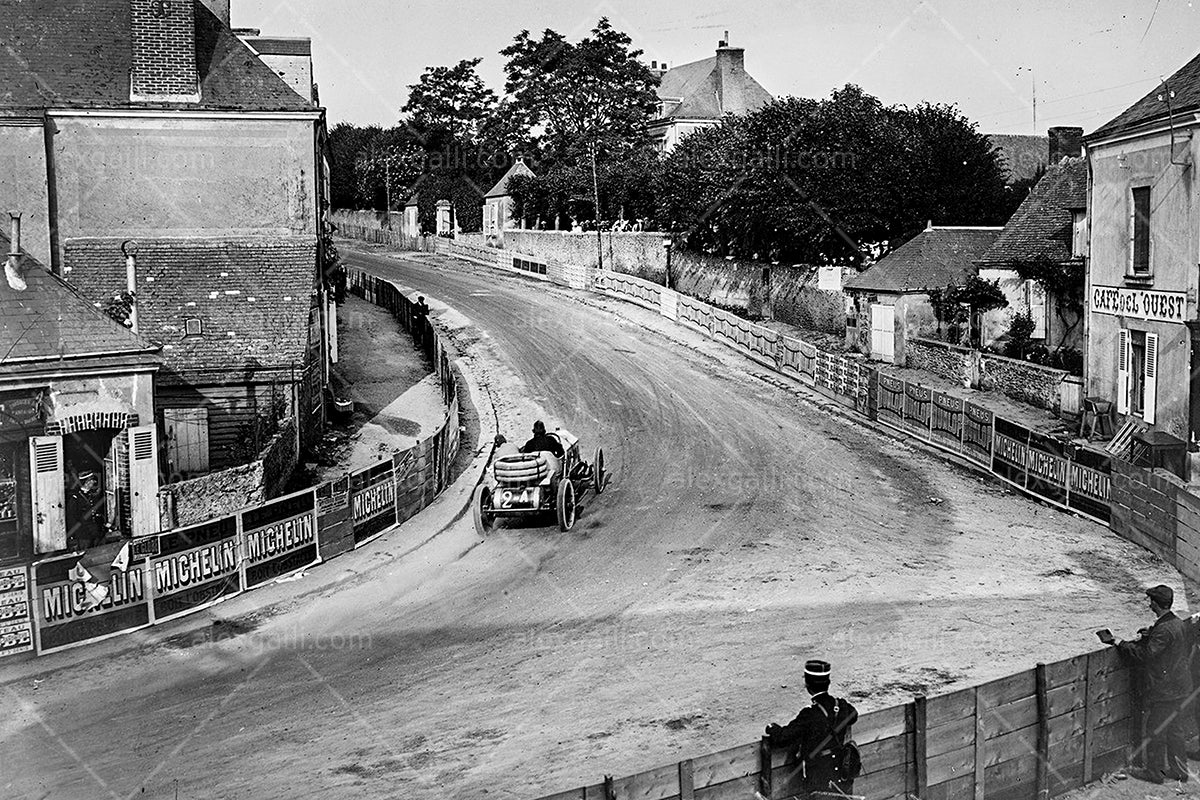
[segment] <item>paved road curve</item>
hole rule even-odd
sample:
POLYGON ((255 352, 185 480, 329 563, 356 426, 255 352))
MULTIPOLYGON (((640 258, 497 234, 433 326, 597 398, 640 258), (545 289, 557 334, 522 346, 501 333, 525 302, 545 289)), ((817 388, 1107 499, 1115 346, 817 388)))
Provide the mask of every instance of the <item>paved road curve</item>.
MULTIPOLYGON (((1179 579, 1151 557, 1094 526, 1044 508, 844 421, 755 374, 762 370, 641 310, 431 256, 398 257, 348 252, 348 261, 424 292, 493 397, 502 428, 522 438, 536 414, 606 448, 613 489, 585 508, 576 531, 561 536, 554 527, 509 529, 479 544, 465 519, 438 535, 442 548, 399 559, 388 539, 321 569, 346 571, 346 582, 335 590, 307 593, 297 580, 294 600, 270 614, 240 616, 230 627, 248 632, 218 644, 188 647, 166 642, 0 686, 8 710, 0 728, 0 796, 11 797, 368 797, 438 798, 529 797, 751 741, 766 722, 789 716, 797 705, 802 659, 817 652, 834 660, 840 685, 868 709, 903 699, 911 692, 1004 674, 1090 648, 1092 628, 1141 625, 1140 582, 1179 579)), ((218 617, 242 612, 254 594, 213 610, 218 617)))

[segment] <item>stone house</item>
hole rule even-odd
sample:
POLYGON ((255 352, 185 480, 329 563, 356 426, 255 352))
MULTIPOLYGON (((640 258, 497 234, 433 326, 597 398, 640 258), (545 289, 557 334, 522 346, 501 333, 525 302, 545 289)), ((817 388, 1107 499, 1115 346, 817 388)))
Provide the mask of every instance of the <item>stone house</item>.
POLYGON ((715 56, 670 68, 664 62, 660 68, 657 62, 651 62, 651 71, 661 80, 656 90, 659 101, 657 112, 647 127, 648 136, 660 151, 666 152, 675 147, 682 137, 696 130, 715 125, 727 114, 738 114, 757 110, 774 99, 745 69, 744 48, 730 47, 728 31, 723 39, 719 41, 715 56))
POLYGON ((1006 224, 994 243, 976 264, 981 278, 998 281, 1009 302, 1009 307, 985 313, 983 321, 982 342, 989 345, 1006 334, 1016 312, 1030 315, 1035 325, 1032 339, 1052 350, 1060 346, 1081 349, 1083 341, 1083 323, 1078 316, 1059 307, 1055 298, 1046 296, 1040 284, 1021 278, 1014 266, 1017 262, 1078 266, 1081 283, 1086 255, 1087 231, 1087 162, 1081 157, 1062 159, 1049 168, 1006 224))
POLYGON ((844 284, 844 291, 853 298, 856 327, 848 329, 851 340, 849 344, 873 359, 900 365, 904 364, 906 339, 931 333, 937 325, 928 293, 954 283, 960 285, 975 272, 974 264, 994 243, 1000 232, 1000 227, 949 227, 928 225, 922 232, 844 284))
POLYGON ((229 27, 227 1, 91 0, 86 4, 33 0, 0 17, 0 86, 0 203, 26 211, 25 248, 93 302, 103 303, 131 286, 137 299, 141 335, 163 349, 152 418, 166 438, 162 469, 169 480, 237 464, 247 437, 269 415, 295 416, 303 440, 317 436, 324 421, 323 388, 327 379, 328 300, 320 272, 326 208, 325 113, 264 63, 229 27))
POLYGON ((487 193, 484 198, 483 222, 482 230, 485 235, 496 235, 502 237, 504 231, 514 227, 514 221, 512 213, 513 199, 509 191, 508 185, 511 178, 516 175, 534 176, 534 172, 519 158, 487 193))
POLYGON ((1197 313, 1197 265, 1200 261, 1200 201, 1195 167, 1200 147, 1200 59, 1198 55, 1155 89, 1085 138, 1091 177, 1088 195, 1090 230, 1087 295, 1086 394, 1112 401, 1118 413, 1197 446, 1200 436, 1200 320, 1197 313))

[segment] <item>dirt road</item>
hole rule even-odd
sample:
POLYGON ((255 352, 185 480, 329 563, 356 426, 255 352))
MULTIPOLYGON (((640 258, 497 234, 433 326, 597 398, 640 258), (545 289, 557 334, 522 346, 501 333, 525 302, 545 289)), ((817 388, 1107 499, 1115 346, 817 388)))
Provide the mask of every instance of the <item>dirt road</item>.
POLYGON ((988 679, 1091 648, 1098 626, 1129 634, 1146 621, 1140 586, 1161 580, 1181 589, 1178 573, 1098 526, 1049 509, 811 405, 746 361, 642 311, 428 255, 404 259, 347 252, 348 261, 423 291, 495 402, 501 428, 522 438, 536 415, 571 428, 587 446, 605 445, 612 489, 585 509, 576 530, 565 536, 552 527, 509 529, 476 545, 468 516, 439 536, 440 552, 399 562, 381 557, 335 591, 302 594, 274 615, 233 621, 240 637, 185 649, 163 643, 110 659, 69 666, 67 657, 46 660, 53 673, 0 686, 11 713, 0 726, 0 795, 8 797, 276 797, 527 798, 751 741, 769 720, 783 721, 801 703, 803 659, 818 654, 834 661, 836 686, 867 710, 964 682, 988 679))

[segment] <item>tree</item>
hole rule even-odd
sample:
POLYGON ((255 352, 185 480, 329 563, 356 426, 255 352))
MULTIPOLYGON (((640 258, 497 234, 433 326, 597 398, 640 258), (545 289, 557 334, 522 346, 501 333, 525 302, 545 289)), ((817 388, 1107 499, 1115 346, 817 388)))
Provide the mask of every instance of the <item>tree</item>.
POLYGON ((409 96, 401 110, 408 124, 424 136, 436 131, 445 131, 453 141, 468 145, 476 142, 486 122, 494 112, 498 102, 496 94, 483 83, 476 70, 482 58, 461 61, 452 67, 443 66, 427 67, 416 83, 409 86, 409 96))
POLYGON ((602 154, 612 154, 645 143, 645 125, 657 105, 656 78, 640 60, 643 51, 632 49, 630 36, 613 28, 607 18, 601 18, 589 35, 577 43, 568 42, 562 35, 548 28, 536 41, 523 29, 500 54, 507 57, 505 92, 512 98, 511 107, 527 131, 539 130, 546 157, 557 160, 589 155, 589 148, 596 146, 602 154))
POLYGON ((961 285, 951 283, 943 289, 932 289, 928 293, 935 317, 939 324, 939 334, 943 324, 949 326, 948 337, 952 343, 957 343, 961 336, 961 326, 965 324, 969 327, 969 344, 977 347, 979 342, 979 320, 983 313, 1008 306, 1008 301, 997 280, 985 280, 974 274, 961 285))
POLYGON ((360 208, 395 210, 405 199, 408 189, 425 170, 426 154, 415 140, 411 131, 403 126, 398 126, 379 133, 362 146, 355 161, 354 168, 357 183, 356 190, 360 208))
POLYGON ((861 263, 871 254, 880 255, 906 241, 932 221, 943 224, 984 224, 999 221, 1008 202, 1000 167, 989 141, 952 107, 925 105, 916 107, 887 106, 855 85, 847 85, 821 100, 781 98, 749 114, 727 117, 720 125, 686 137, 664 161, 658 186, 661 227, 683 232, 682 246, 722 255, 811 263, 861 263))
POLYGON ((354 209, 367 207, 361 202, 359 192, 360 182, 357 170, 360 153, 382 134, 382 128, 378 125, 361 127, 343 122, 336 125, 330 130, 328 139, 330 155, 330 191, 332 208, 341 209, 354 209))
POLYGON ((1008 357, 1019 359, 1025 359, 1029 351, 1032 340, 1032 335, 1036 328, 1036 324, 1031 315, 1022 312, 1013 315, 1007 332, 1008 340, 1006 351, 1008 357))
POLYGON ((647 166, 646 124, 657 105, 656 78, 640 60, 642 51, 632 49, 630 36, 613 28, 607 18, 601 18, 589 35, 577 43, 568 42, 564 36, 548 28, 538 40, 523 30, 501 54, 506 56, 506 92, 511 98, 511 108, 527 130, 540 132, 535 141, 542 153, 542 188, 521 199, 522 212, 535 210, 529 201, 536 195, 548 204, 536 208, 535 216, 557 217, 562 215, 595 220, 599 231, 602 219, 612 219, 633 203, 648 207, 645 179, 641 183, 642 192, 634 189, 633 163, 647 166), (610 189, 615 191, 616 197, 607 196, 610 189))

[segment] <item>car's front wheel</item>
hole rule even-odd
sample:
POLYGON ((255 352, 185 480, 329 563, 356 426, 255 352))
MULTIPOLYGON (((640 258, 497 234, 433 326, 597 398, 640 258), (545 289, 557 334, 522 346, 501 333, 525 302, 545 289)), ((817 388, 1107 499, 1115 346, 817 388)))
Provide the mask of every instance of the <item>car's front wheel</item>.
POLYGON ((494 512, 492 492, 485 485, 481 485, 476 488, 473 497, 473 516, 475 528, 478 535, 484 537, 491 533, 495 530, 496 517, 494 512))
POLYGON ((556 509, 560 531, 565 532, 571 531, 576 519, 576 500, 574 484, 569 480, 565 479, 559 482, 557 494, 557 505, 556 509))

